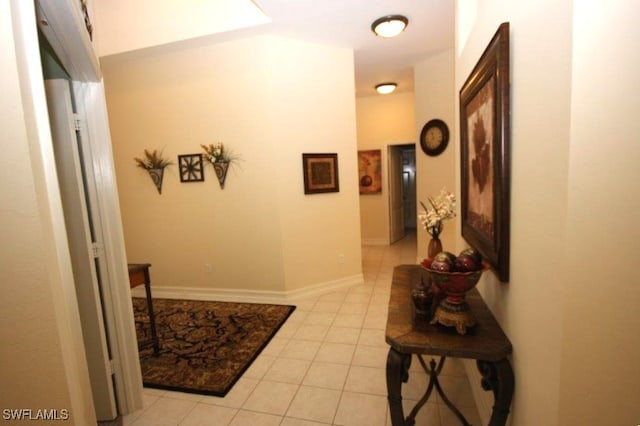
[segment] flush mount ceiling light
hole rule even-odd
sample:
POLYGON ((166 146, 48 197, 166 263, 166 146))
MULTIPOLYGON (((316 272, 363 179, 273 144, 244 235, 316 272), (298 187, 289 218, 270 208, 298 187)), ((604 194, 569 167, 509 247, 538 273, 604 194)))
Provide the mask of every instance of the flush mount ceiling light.
POLYGON ((372 31, 377 35, 384 38, 390 38, 396 36, 402 32, 406 27, 408 23, 408 19, 401 15, 389 15, 379 18, 373 22, 371 26, 372 31))
POLYGON ((385 82, 387 83, 382 83, 375 86, 376 91, 380 94, 389 94, 393 92, 396 88, 398 84, 391 82, 385 82))

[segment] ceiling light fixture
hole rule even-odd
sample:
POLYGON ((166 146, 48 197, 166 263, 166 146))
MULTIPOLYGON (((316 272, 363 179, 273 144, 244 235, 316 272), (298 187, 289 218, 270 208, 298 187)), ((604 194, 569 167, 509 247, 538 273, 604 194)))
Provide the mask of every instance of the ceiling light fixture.
POLYGON ((376 91, 380 94, 389 94, 393 92, 396 88, 398 84, 391 82, 385 82, 387 83, 382 83, 375 86, 376 91))
POLYGON ((389 38, 394 37, 401 33, 405 29, 408 24, 408 20, 405 16, 399 15, 390 15, 379 18, 372 23, 371 28, 374 33, 379 36, 385 38, 389 38))

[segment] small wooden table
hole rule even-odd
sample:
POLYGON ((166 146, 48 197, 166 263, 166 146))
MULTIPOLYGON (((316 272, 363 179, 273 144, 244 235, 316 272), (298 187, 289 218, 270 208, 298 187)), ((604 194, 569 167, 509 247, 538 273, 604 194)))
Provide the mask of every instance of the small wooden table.
POLYGON ((152 264, 128 264, 128 269, 130 285, 130 289, 138 286, 144 284, 145 288, 148 313, 150 323, 151 337, 151 342, 153 346, 154 355, 158 356, 159 350, 159 343, 156 328, 155 317, 153 309, 152 297, 151 293, 149 268, 152 264))
POLYGON ((400 265, 394 269, 386 330, 386 341, 391 347, 389 351, 386 370, 388 398, 393 426, 406 426, 415 424, 415 417, 419 409, 425 404, 434 388, 438 391, 447 405, 460 420, 463 425, 469 424, 456 407, 446 398, 438 381, 438 376, 442 369, 446 357, 453 357, 475 359, 482 378, 481 383, 484 390, 493 391, 495 401, 489 426, 504 426, 510 410, 514 387, 513 371, 507 357, 512 351, 512 345, 508 339, 476 289, 467 293, 466 299, 478 323, 464 335, 458 334, 455 329, 432 324, 426 319, 415 315, 411 292, 414 284, 420 282, 422 271, 420 265, 400 265), (406 419, 403 411, 401 391, 403 382, 408 380, 412 354, 417 355, 418 359, 430 377, 429 385, 424 395, 406 419), (437 364, 432 358, 428 367, 421 355, 441 356, 440 360, 437 364))

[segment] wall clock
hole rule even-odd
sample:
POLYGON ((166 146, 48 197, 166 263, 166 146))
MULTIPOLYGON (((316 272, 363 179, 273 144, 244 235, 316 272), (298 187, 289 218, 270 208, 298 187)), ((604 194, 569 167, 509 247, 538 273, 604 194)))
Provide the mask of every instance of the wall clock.
POLYGON ((422 129, 420 136, 420 145, 425 154, 432 156, 440 155, 447 147, 449 139, 449 130, 445 122, 439 119, 432 119, 426 123, 422 129))

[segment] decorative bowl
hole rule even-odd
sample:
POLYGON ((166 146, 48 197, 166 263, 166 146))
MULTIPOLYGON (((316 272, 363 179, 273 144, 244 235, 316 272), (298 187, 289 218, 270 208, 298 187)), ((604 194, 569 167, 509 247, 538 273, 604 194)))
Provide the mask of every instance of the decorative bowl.
POLYGON ((444 272, 430 269, 432 259, 425 259, 421 264, 432 283, 445 297, 439 303, 430 322, 432 324, 440 323, 445 326, 454 326, 459 334, 466 334, 468 327, 472 327, 476 325, 477 321, 473 315, 468 304, 465 299, 466 292, 476 286, 483 272, 487 270, 490 266, 484 261, 480 270, 468 272, 444 272))
POLYGON ((443 272, 430 269, 432 259, 424 259, 421 264, 433 282, 445 295, 446 300, 451 304, 459 304, 463 302, 467 292, 476 286, 483 272, 490 268, 486 262, 482 262, 482 268, 476 271, 466 272, 443 272))

